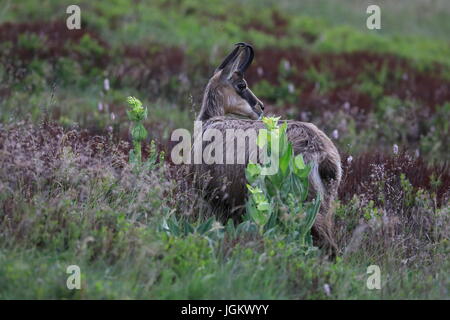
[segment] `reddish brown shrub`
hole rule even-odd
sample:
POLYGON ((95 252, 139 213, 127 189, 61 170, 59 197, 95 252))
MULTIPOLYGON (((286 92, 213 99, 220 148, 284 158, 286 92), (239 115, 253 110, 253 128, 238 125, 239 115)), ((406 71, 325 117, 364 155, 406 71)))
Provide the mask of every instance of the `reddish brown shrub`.
POLYGON ((339 198, 344 202, 348 201, 355 195, 365 195, 369 199, 379 203, 381 200, 393 202, 398 201, 404 191, 401 186, 400 181, 400 175, 404 174, 415 190, 422 189, 436 193, 438 207, 450 199, 450 173, 448 165, 435 166, 431 167, 420 157, 413 157, 406 152, 402 152, 396 155, 390 155, 376 152, 372 152, 353 157, 351 162, 346 160, 347 156, 343 156, 343 165, 344 173, 342 182, 339 191, 339 198), (433 185, 432 176, 441 182, 437 185, 433 185))
MULTIPOLYGON (((61 127, 55 124, 47 123, 38 126, 22 122, 18 122, 11 125, 0 125, 0 150, 2 150, 0 157, 0 188, 21 189, 26 196, 32 196, 37 187, 43 188, 47 185, 50 189, 53 183, 58 183, 56 178, 62 169, 74 173, 82 169, 101 171, 97 168, 109 168, 103 171, 119 170, 125 165, 128 155, 126 151, 128 147, 125 142, 114 144, 108 137, 91 135, 85 130, 74 130, 66 131, 61 127), (66 168, 69 164, 70 168, 66 168)), ((69 175, 67 179, 82 179, 82 175, 78 177, 69 175)))
POLYGON ((185 62, 185 52, 179 48, 173 47, 165 47, 158 44, 151 44, 144 46, 126 46, 121 53, 121 62, 111 68, 112 77, 118 85, 122 85, 128 82, 131 85, 143 90, 147 90, 149 94, 161 94, 160 89, 169 84, 173 77, 178 77, 180 78, 186 67, 185 62))
POLYGON ((282 15, 279 11, 274 10, 271 14, 271 24, 269 24, 265 21, 262 21, 255 19, 247 23, 245 23, 243 27, 246 29, 252 29, 271 35, 278 37, 282 37, 286 35, 287 30, 286 29, 288 25, 288 20, 284 17, 282 15))
POLYGON ((8 73, 19 79, 26 75, 28 65, 33 59, 37 58, 54 64, 59 57, 67 57, 76 61, 80 61, 91 66, 102 68, 108 65, 109 58, 106 50, 102 53, 83 52, 79 50, 75 50, 73 46, 79 44, 83 37, 88 36, 95 41, 100 48, 107 49, 108 45, 95 33, 85 28, 78 30, 69 30, 63 21, 39 21, 35 22, 13 23, 8 22, 0 25, 0 42, 3 46, 0 52, 0 63, 2 63, 8 73), (33 36, 38 37, 39 41, 37 45, 22 43, 27 36, 33 36))
POLYGON ((385 83, 381 83, 383 90, 382 94, 396 96, 400 98, 420 102, 424 107, 433 110, 436 105, 440 105, 450 100, 450 82, 443 77, 445 67, 437 65, 430 67, 425 71, 418 71, 405 59, 389 54, 382 54, 366 52, 312 54, 297 48, 288 49, 272 48, 258 50, 254 63, 247 76, 251 84, 265 79, 276 86, 280 85, 280 63, 285 59, 296 71, 289 74, 288 80, 296 87, 302 89, 298 101, 302 108, 319 114, 324 110, 339 110, 346 102, 352 107, 357 107, 361 112, 368 113, 374 108, 374 102, 371 97, 356 88, 363 82, 361 76, 377 81, 375 77, 384 69, 387 73, 385 83), (334 85, 324 93, 317 94, 316 83, 305 77, 305 73, 312 68, 323 74, 329 74, 334 85))

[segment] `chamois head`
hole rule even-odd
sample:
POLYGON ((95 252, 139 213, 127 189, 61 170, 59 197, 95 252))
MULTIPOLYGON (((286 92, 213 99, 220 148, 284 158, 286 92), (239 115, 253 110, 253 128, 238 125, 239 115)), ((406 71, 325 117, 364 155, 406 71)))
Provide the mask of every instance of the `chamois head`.
POLYGON ((207 86, 205 91, 202 105, 202 109, 197 119, 203 121, 215 116, 222 116, 226 114, 232 114, 250 118, 251 119, 259 119, 263 114, 264 107, 262 102, 258 99, 248 87, 243 75, 252 62, 254 55, 253 48, 249 45, 245 43, 238 43, 235 48, 216 69, 207 86))

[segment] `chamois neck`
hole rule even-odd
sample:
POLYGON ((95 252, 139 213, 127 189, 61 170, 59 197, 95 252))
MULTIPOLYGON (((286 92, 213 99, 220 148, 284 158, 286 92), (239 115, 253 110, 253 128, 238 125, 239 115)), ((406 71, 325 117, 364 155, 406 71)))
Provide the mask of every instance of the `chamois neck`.
POLYGON ((220 94, 219 95, 215 89, 208 85, 205 91, 202 104, 201 110, 197 118, 197 121, 205 121, 213 117, 220 116, 224 116, 224 110, 222 100, 220 94))

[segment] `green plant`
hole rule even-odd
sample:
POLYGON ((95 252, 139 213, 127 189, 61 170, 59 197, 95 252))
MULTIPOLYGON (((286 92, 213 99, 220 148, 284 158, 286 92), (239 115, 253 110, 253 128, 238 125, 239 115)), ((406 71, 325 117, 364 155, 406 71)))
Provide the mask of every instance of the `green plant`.
POLYGON ((246 206, 248 215, 258 226, 261 233, 270 234, 280 228, 284 231, 284 235, 290 240, 299 241, 300 246, 309 249, 312 245, 312 241, 310 231, 317 215, 320 204, 320 196, 316 197, 313 202, 306 202, 308 193, 308 177, 311 170, 311 166, 304 163, 302 155, 294 155, 293 148, 286 135, 287 126, 286 122, 279 126, 278 122, 279 118, 263 118, 266 129, 261 130, 258 136, 258 147, 266 149, 268 160, 264 165, 251 163, 246 167, 246 177, 248 182, 249 198, 246 206))
POLYGON ((315 84, 315 87, 319 94, 322 95, 333 89, 336 85, 336 83, 334 82, 332 74, 319 70, 314 66, 313 66, 306 70, 304 75, 307 80, 315 84))
POLYGON ((300 88, 296 87, 291 79, 298 73, 298 70, 286 60, 282 59, 278 67, 278 72, 277 85, 272 84, 268 81, 264 79, 256 83, 253 88, 256 95, 265 99, 272 100, 276 105, 294 104, 297 102, 300 92, 300 88))
POLYGON ((450 127, 448 119, 448 114, 450 114, 450 103, 446 102, 444 105, 436 107, 436 111, 426 123, 429 128, 426 133, 420 137, 420 146, 421 152, 431 163, 435 164, 441 161, 449 161, 450 159, 447 146, 449 145, 450 139, 448 134, 450 127))
POLYGON ((127 97, 127 102, 129 106, 127 113, 129 120, 133 121, 133 125, 131 129, 131 134, 133 142, 134 150, 131 150, 129 156, 130 163, 135 164, 142 164, 142 143, 147 137, 148 133, 142 123, 147 117, 148 113, 148 109, 143 107, 141 101, 134 97, 127 97))
POLYGON ((177 237, 186 236, 190 234, 197 234, 205 237, 209 240, 215 240, 220 239, 223 235, 223 226, 212 217, 202 222, 190 223, 186 217, 182 217, 178 219, 175 215, 170 215, 164 218, 161 226, 161 230, 165 232, 169 235, 177 237))
MULTIPOLYGON (((143 122, 147 117, 148 113, 148 109, 143 107, 142 103, 139 99, 130 96, 126 99, 129 106, 127 113, 130 120, 134 122, 131 130, 131 134, 133 142, 134 149, 130 151, 129 156, 129 160, 131 164, 135 165, 135 167, 142 167, 143 164, 142 159, 142 143, 147 137, 148 133, 143 124, 143 122)), ((158 153, 156 147, 154 140, 152 140, 150 146, 150 152, 147 160, 144 164, 145 169, 150 169, 154 168, 157 164, 158 159, 162 164, 164 157, 164 152, 158 153)))
POLYGON ((225 226, 211 218, 204 221, 191 221, 186 217, 181 217, 171 214, 164 218, 161 229, 169 235, 177 237, 185 237, 192 233, 206 238, 210 244, 223 244, 224 238, 235 239, 240 237, 260 235, 269 238, 273 236, 289 243, 295 243, 295 251, 299 250, 304 253, 312 249, 311 229, 319 210, 320 200, 319 196, 313 202, 306 202, 308 194, 308 177, 311 170, 310 166, 305 164, 301 155, 294 156, 292 145, 288 140, 286 134, 287 124, 278 125, 279 118, 262 118, 267 128, 260 131, 257 142, 260 148, 267 148, 269 161, 263 165, 250 163, 246 168, 249 196, 246 207, 247 212, 243 222, 236 224, 230 219, 225 226))

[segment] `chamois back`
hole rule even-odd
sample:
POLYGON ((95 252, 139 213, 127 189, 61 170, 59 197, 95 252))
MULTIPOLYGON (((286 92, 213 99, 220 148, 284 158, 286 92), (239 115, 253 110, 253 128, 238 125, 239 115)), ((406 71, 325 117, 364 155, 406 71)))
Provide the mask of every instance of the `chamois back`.
MULTIPOLYGON (((203 164, 193 165, 193 169, 202 188, 206 190, 208 201, 221 212, 224 219, 232 218, 236 220, 243 214, 247 193, 245 173, 245 169, 250 157, 249 146, 249 140, 256 137, 248 137, 246 144, 238 143, 236 136, 232 137, 233 141, 227 138, 227 130, 238 131, 242 133, 249 132, 257 132, 265 127, 262 121, 238 119, 232 119, 224 117, 215 117, 203 122, 202 131, 214 129, 220 131, 223 137, 223 164, 208 164, 208 158, 203 158, 203 164), (234 158, 233 164, 229 164, 227 158, 231 153, 234 158), (244 163, 238 163, 238 157, 244 156, 244 163)), ((315 224, 314 229, 319 236, 331 241, 330 229, 332 225, 332 218, 331 201, 335 198, 342 174, 340 157, 336 148, 329 138, 313 124, 296 121, 287 121, 287 135, 290 142, 292 142, 295 155, 302 154, 304 160, 312 166, 312 171, 309 177, 310 184, 309 199, 313 198, 319 193, 322 199, 321 207, 315 224)), ((203 150, 209 143, 203 142, 203 150)))

